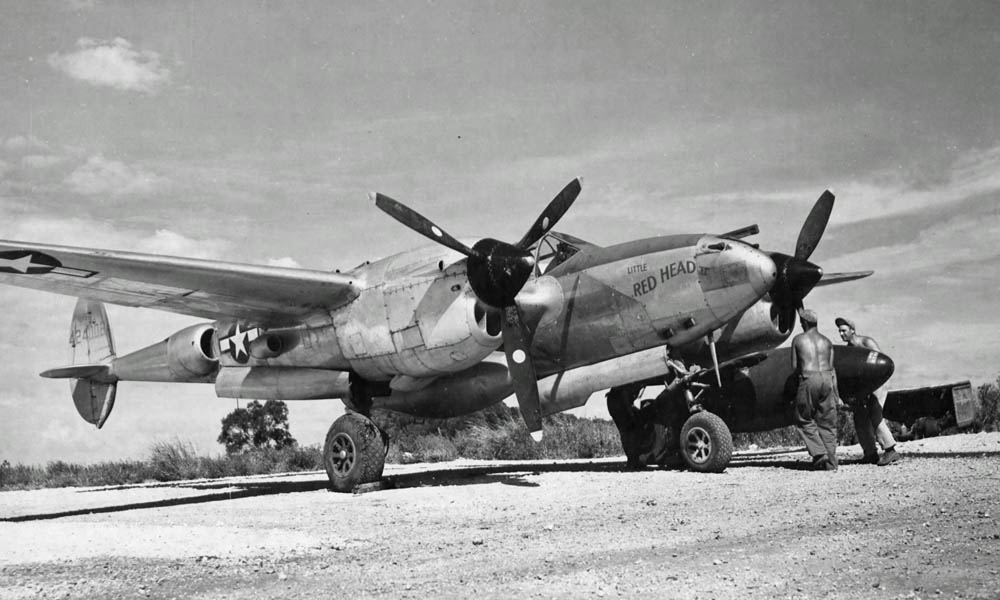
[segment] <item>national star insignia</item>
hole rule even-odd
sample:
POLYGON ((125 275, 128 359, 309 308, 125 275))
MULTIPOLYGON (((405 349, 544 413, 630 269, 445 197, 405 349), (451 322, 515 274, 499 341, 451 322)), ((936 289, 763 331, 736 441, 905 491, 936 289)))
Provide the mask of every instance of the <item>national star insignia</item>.
POLYGON ((236 324, 234 332, 229 336, 219 339, 220 350, 224 352, 228 352, 236 361, 241 363, 246 361, 249 357, 249 347, 251 342, 259 336, 260 328, 250 328, 242 330, 239 324, 236 324))
POLYGON ((30 268, 34 267, 51 269, 54 265, 33 262, 34 255, 29 253, 21 257, 13 259, 0 258, 0 269, 9 269, 16 273, 26 274, 30 268))

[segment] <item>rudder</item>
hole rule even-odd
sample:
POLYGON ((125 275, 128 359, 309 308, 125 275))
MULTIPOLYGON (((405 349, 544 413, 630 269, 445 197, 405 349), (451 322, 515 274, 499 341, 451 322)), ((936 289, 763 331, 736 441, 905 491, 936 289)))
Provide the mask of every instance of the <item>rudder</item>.
MULTIPOLYGON (((83 366, 90 365, 108 365, 115 357, 114 343, 105 307, 101 302, 80 298, 74 310, 70 331, 70 364, 83 366)), ((99 429, 104 425, 114 405, 117 385, 114 381, 102 381, 97 378, 74 378, 71 382, 71 392, 77 411, 84 420, 95 425, 99 429)))

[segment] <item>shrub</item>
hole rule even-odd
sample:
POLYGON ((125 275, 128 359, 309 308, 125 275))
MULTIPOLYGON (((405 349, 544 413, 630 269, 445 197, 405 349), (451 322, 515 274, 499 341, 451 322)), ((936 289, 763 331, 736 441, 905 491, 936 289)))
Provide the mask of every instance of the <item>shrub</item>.
POLYGON ((184 442, 176 439, 172 442, 160 441, 153 444, 150 451, 149 461, 151 477, 159 481, 171 481, 198 478, 204 476, 193 446, 190 442, 184 442))
POLYGON ((734 447, 739 450, 743 450, 748 449, 751 445, 755 445, 759 448, 767 448, 797 446, 803 445, 802 439, 794 425, 774 430, 755 432, 749 432, 737 433, 733 435, 734 447))
POLYGON ((978 389, 978 396, 979 404, 975 422, 977 429, 988 431, 993 431, 1000 430, 1000 378, 999 376, 995 384, 989 383, 981 385, 978 389))
POLYGON ((222 421, 222 429, 217 441, 225 446, 228 454, 243 452, 253 449, 272 448, 280 449, 294 446, 296 441, 289 432, 287 404, 279 400, 268 400, 263 404, 255 400, 249 403, 246 408, 237 408, 225 416, 222 421))

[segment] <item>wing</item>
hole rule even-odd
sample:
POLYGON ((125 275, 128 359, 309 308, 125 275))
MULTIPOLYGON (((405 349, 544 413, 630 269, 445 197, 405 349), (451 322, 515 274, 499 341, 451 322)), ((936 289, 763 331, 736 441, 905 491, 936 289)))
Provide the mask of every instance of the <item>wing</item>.
POLYGON ((360 284, 350 275, 318 271, 253 265, 135 253, 17 242, 0 240, 0 283, 90 299, 126 306, 150 308, 217 320, 236 319, 276 325, 292 325, 350 302, 359 294, 360 284))

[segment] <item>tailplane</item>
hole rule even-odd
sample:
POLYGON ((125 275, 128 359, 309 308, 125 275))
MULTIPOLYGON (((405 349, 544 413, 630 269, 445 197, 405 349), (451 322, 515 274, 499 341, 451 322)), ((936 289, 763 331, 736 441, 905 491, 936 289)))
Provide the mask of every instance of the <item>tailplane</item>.
POLYGON ((111 373, 111 363, 116 355, 111 331, 106 311, 102 302, 80 298, 75 308, 70 329, 70 366, 51 369, 42 373, 42 377, 59 378, 71 378, 71 392, 77 411, 84 420, 101 428, 106 421, 114 405, 117 383, 117 378, 111 373))

